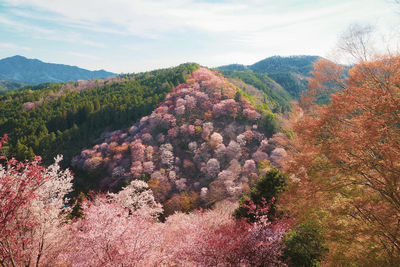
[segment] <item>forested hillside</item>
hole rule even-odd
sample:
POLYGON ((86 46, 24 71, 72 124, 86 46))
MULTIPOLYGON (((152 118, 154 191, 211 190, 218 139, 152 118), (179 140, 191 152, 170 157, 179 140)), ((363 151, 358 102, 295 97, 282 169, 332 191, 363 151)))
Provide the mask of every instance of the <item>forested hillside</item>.
MULTIPOLYGON (((281 113, 285 112, 290 110, 290 105, 291 97, 285 89, 281 85, 270 78, 267 74, 259 73, 255 73, 248 71, 239 71, 221 70, 221 73, 226 76, 234 79, 242 81, 246 84, 250 85, 254 87, 259 91, 263 93, 263 102, 268 103, 271 108, 274 112, 281 113)), ((248 90, 245 84, 242 88, 242 89, 252 95, 251 91, 248 90)))
POLYGON ((275 119, 275 114, 271 112, 267 102, 254 106, 252 97, 243 92, 220 74, 201 67, 192 73, 186 82, 181 84, 172 91, 149 116, 145 116, 126 130, 115 131, 108 134, 93 147, 84 150, 71 161, 78 178, 79 188, 85 189, 119 190, 121 186, 135 179, 147 181, 154 194, 156 200, 164 205, 165 215, 171 214, 175 211, 190 211, 201 206, 206 207, 225 199, 238 199, 242 193, 246 193, 259 177, 274 166, 279 168, 281 159, 285 154, 285 150, 280 147, 278 141, 281 134, 275 135, 278 129, 275 119))
POLYGON ((19 159, 31 159, 36 155, 42 156, 45 163, 51 162, 54 156, 60 153, 64 154, 66 164, 68 164, 73 155, 79 152, 82 148, 91 144, 106 129, 113 129, 123 127, 149 113, 153 110, 172 88, 185 81, 186 77, 199 66, 195 64, 184 64, 174 68, 124 76, 102 81, 82 82, 63 84, 53 83, 43 84, 36 86, 27 86, 21 91, 10 93, 0 98, 0 134, 8 133, 9 137, 8 144, 8 154, 19 159))
POLYGON ((16 90, 24 85, 22 82, 11 81, 7 80, 0 80, 0 95, 4 94, 10 91, 16 90))
MULTIPOLYGON (((321 57, 315 56, 293 56, 289 57, 273 56, 257 62, 251 65, 247 65, 234 64, 218 67, 217 69, 229 76, 236 72, 240 73, 233 75, 238 78, 244 75, 249 76, 252 72, 256 75, 264 74, 284 88, 292 99, 298 99, 301 93, 307 90, 307 83, 306 78, 310 76, 313 69, 313 63, 321 57), (245 71, 248 74, 244 74, 245 71)), ((265 86, 269 86, 267 82, 265 86)), ((262 89, 256 86, 257 88, 262 89)))

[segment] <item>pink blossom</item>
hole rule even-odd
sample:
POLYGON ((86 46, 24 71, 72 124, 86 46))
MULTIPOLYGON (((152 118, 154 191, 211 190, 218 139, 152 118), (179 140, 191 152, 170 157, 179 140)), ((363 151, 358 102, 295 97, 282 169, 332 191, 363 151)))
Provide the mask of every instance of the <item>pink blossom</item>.
POLYGON ((268 154, 259 150, 257 150, 254 154, 253 152, 252 158, 257 162, 268 160, 268 154))
POLYGON ((214 158, 213 158, 209 160, 208 159, 206 166, 206 173, 209 178, 215 178, 219 172, 220 170, 220 164, 218 160, 214 158))
POLYGON ((227 100, 222 100, 222 101, 218 103, 213 106, 213 113, 215 117, 224 116, 229 116, 234 117, 236 116, 238 111, 239 105, 234 99, 225 99, 227 100))
POLYGON ((142 134, 141 138, 143 141, 143 142, 147 144, 151 142, 153 139, 152 135, 149 133, 146 133, 142 134))
POLYGON ((144 161, 145 151, 145 147, 142 143, 135 141, 136 142, 132 142, 130 146, 131 153, 131 157, 132 161, 138 161, 142 162, 144 161))
POLYGON ((252 160, 246 160, 243 166, 242 173, 242 174, 246 176, 247 175, 251 173, 256 171, 256 165, 254 161, 252 160))
POLYGON ((172 128, 168 130, 168 137, 172 138, 176 138, 178 136, 178 132, 176 128, 172 128))
POLYGON ((210 136, 210 138, 209 142, 210 146, 214 148, 221 144, 222 144, 223 140, 223 138, 219 133, 215 132, 210 136))
POLYGON ((195 129, 194 125, 190 124, 189 126, 188 124, 188 131, 189 135, 193 135, 191 136, 195 135, 195 129))
POLYGON ((243 116, 249 120, 252 120, 253 121, 260 118, 262 116, 258 113, 253 109, 252 109, 247 108, 243 110, 243 116))
POLYGON ((152 161, 146 161, 148 162, 143 162, 143 172, 148 173, 146 174, 151 174, 154 170, 154 165, 152 161))
POLYGON ((131 166, 130 171, 132 175, 136 178, 140 177, 143 171, 143 167, 141 162, 139 161, 134 161, 131 166))

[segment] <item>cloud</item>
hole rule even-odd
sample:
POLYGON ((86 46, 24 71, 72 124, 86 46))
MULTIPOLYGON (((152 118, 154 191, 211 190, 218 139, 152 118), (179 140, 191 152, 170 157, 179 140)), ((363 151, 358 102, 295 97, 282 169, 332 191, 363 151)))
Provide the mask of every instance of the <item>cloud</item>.
POLYGON ((62 22, 96 31, 115 33, 126 33, 151 38, 155 38, 172 31, 187 31, 194 30, 214 34, 228 33, 235 34, 250 31, 254 32, 261 31, 265 26, 276 27, 290 23, 337 11, 336 6, 329 5, 319 8, 314 8, 300 12, 287 6, 273 4, 277 1, 257 1, 253 0, 224 2, 201 2, 190 0, 153 1, 147 0, 113 0, 112 2, 103 0, 71 0, 67 1, 29 0, 8 0, 10 5, 23 5, 54 13, 59 15, 58 19, 62 22))
POLYGON ((20 31, 29 32, 33 32, 41 34, 54 34, 54 31, 46 28, 37 26, 35 25, 30 25, 18 22, 10 19, 3 16, 0 16, 0 26, 1 24, 13 27, 13 29, 16 29, 20 31))
MULTIPOLYGON (((361 18, 372 18, 379 14, 384 17, 389 8, 380 8, 384 5, 371 2, 366 4, 365 0, 343 1, 329 1, 325 0, 313 1, 299 1, 281 2, 273 0, 219 1, 173 0, 166 1, 144 0, 115 0, 111 2, 107 0, 71 0, 67 1, 57 0, 6 0, 9 6, 18 7, 23 6, 32 8, 41 12, 39 17, 46 20, 65 25, 69 27, 103 33, 138 36, 149 39, 161 39, 172 34, 177 34, 197 32, 212 36, 231 38, 236 42, 253 45, 265 40, 261 37, 271 35, 271 32, 293 25, 297 26, 297 32, 302 31, 301 27, 311 27, 320 24, 329 17, 334 17, 336 22, 326 27, 334 27, 335 35, 339 32, 339 27, 349 23, 356 17, 361 18)), ((16 14, 27 17, 32 16, 31 12, 16 10, 16 14)), ((85 44, 90 45, 90 41, 85 44)))
POLYGON ((72 51, 68 52, 68 54, 73 56, 87 59, 94 60, 99 60, 100 58, 96 56, 84 53, 74 52, 75 51, 72 51))
POLYGON ((15 50, 19 50, 30 51, 31 49, 30 47, 22 46, 16 44, 10 43, 0 43, 0 48, 15 50))

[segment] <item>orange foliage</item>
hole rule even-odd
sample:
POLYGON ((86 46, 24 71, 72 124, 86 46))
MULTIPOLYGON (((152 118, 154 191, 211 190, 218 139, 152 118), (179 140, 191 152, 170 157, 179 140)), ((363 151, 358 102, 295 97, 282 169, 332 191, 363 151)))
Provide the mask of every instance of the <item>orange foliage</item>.
POLYGON ((326 61, 321 61, 315 65, 314 77, 309 80, 312 93, 330 83, 341 87, 342 91, 331 96, 331 104, 317 108, 309 102, 305 115, 301 117, 295 116, 292 122, 296 136, 291 142, 291 154, 285 166, 287 172, 293 175, 289 190, 281 197, 282 204, 299 223, 313 217, 319 219, 326 226, 331 251, 329 260, 335 264, 342 264, 346 257, 355 260, 365 265, 388 264, 392 266, 400 264, 400 89, 400 56, 386 57, 370 62, 362 62, 350 70, 348 79, 344 82, 339 75, 340 69, 326 61))

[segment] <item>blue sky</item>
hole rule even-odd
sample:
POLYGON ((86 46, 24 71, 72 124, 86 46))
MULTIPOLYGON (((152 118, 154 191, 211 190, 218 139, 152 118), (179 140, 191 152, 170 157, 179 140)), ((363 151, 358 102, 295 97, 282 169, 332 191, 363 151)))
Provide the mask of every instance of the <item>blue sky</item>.
POLYGON ((18 54, 48 62, 76 65, 88 69, 104 69, 118 73, 136 72, 178 65, 184 62, 196 62, 210 67, 233 63, 251 64, 268 56, 279 55, 283 56, 300 54, 328 56, 335 46, 339 35, 352 23, 368 23, 376 26, 377 30, 386 33, 396 33, 400 24, 400 4, 395 4, 393 0, 281 0, 223 0, 217 1, 205 0, 53 0, 1 0, 0 5, 0 59, 18 54))

